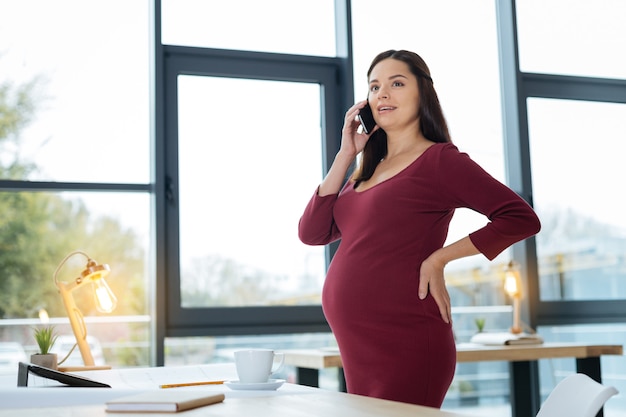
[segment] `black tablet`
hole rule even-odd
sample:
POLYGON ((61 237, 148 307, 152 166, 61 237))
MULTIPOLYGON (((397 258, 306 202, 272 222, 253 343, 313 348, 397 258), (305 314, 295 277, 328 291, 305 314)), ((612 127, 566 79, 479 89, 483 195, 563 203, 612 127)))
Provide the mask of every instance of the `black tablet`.
POLYGON ((45 378, 54 380, 72 387, 88 387, 111 388, 111 386, 107 384, 92 380, 88 378, 68 373, 57 371, 52 369, 29 363, 19 362, 17 387, 28 387, 28 377, 29 373, 45 378))

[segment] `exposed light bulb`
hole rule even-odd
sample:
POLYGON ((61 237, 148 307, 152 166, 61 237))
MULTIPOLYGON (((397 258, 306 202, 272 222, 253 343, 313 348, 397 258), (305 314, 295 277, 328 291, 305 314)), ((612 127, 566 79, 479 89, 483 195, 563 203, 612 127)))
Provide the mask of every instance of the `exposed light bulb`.
POLYGON ((516 275, 512 272, 507 272, 505 276, 504 289, 505 291, 509 296, 513 297, 519 294, 518 281, 516 275))
POLYGON ((115 308, 117 303, 117 299, 110 288, 106 282, 103 278, 98 278, 93 280, 96 305, 97 310, 103 313, 111 313, 115 308))

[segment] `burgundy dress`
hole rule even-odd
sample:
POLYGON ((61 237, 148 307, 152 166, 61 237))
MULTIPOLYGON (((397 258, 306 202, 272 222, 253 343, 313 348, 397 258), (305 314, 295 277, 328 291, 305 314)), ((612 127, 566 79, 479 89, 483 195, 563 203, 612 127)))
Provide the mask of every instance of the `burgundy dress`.
POLYGON ((299 223, 299 237, 305 244, 324 245, 341 238, 341 242, 329 268, 322 293, 323 310, 338 343, 342 358, 348 392, 368 396, 435 407, 440 407, 454 375, 456 364, 456 351, 451 324, 445 324, 431 295, 420 301, 418 297, 419 272, 422 261, 444 244, 455 207, 467 207, 483 214, 490 220, 484 227, 470 234, 471 241, 490 260, 513 243, 537 233, 540 227, 539 220, 529 205, 514 192, 492 177, 452 144, 434 144, 405 169, 393 177, 362 192, 355 191, 353 182, 348 182, 339 194, 319 197, 316 192, 308 204, 299 223))

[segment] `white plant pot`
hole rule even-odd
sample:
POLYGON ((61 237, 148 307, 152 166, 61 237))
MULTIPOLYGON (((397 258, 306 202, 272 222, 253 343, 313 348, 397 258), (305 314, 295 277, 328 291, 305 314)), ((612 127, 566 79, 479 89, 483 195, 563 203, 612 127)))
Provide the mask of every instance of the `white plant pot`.
POLYGON ((47 368, 55 370, 59 369, 58 368, 58 361, 56 353, 50 353, 48 354, 32 354, 30 358, 30 363, 37 365, 47 368))

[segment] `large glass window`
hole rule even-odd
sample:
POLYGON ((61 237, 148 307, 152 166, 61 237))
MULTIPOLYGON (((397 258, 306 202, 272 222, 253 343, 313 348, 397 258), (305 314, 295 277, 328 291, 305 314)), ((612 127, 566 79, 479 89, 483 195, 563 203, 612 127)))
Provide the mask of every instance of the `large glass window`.
POLYGON ((626 222, 623 211, 623 200, 620 191, 626 172, 622 156, 626 150, 626 105, 620 104, 533 98, 528 100, 529 132, 535 206, 543 221, 542 231, 537 238, 539 269, 540 299, 546 301, 626 299, 626 222))
MULTIPOLYGON (((20 343, 27 356, 37 350, 32 330, 47 321, 61 337, 55 349, 61 360, 73 344, 74 338, 61 297, 52 279, 56 268, 68 253, 79 250, 111 268, 107 281, 119 301, 112 314, 96 312, 90 286, 81 288, 72 294, 85 318, 87 333, 99 365, 125 366, 150 364, 150 292, 152 213, 150 177, 150 81, 149 2, 116 1, 102 3, 67 0, 55 1, 27 0, 18 2, 0 1, 0 196, 0 340, 20 343)), ((74 280, 85 267, 86 259, 80 258, 81 263, 67 263, 63 269, 62 281, 74 280)), ((77 348, 66 364, 83 365, 77 348)))
MULTIPOLYGON (((112 1, 102 4, 72 0, 54 1, 29 0, 16 2, 0 1, 0 65, 2 72, 0 83, 8 89, 7 99, 17 104, 20 90, 27 89, 33 108, 20 104, 22 122, 19 134, 1 141, 3 163, 14 161, 32 165, 26 176, 30 180, 89 182, 148 183, 150 172, 149 98, 149 15, 147 2, 112 1)), ((9 179, 5 173, 0 178, 9 179)))
POLYGON ((525 0, 515 2, 517 14, 520 69, 526 72, 613 78, 626 78, 626 54, 622 53, 626 48, 626 26, 623 19, 626 14, 626 3, 619 0, 602 0, 591 2, 584 0, 525 0))
MULTIPOLYGON (((620 209, 621 203, 619 192, 625 172, 620 156, 624 149, 626 105, 614 102, 624 98, 622 81, 611 82, 612 88, 606 88, 608 80, 594 78, 626 78, 624 55, 613 51, 624 49, 623 3, 603 0, 592 4, 582 1, 562 1, 542 2, 534 1, 516 2, 518 23, 520 69, 525 72, 592 77, 587 79, 529 74, 521 78, 519 89, 527 94, 526 105, 521 114, 522 123, 528 123, 529 162, 532 179, 532 191, 534 206, 542 220, 542 230, 536 239, 536 269, 531 276, 533 319, 544 339, 549 342, 623 343, 622 313, 626 290, 624 283, 625 223, 620 209), (579 323, 601 323, 606 321, 614 324, 574 324, 579 323)), ((574 360, 540 360, 540 387, 544 399, 562 377, 576 370, 574 360)), ((602 358, 603 377, 604 383, 618 387, 622 384, 617 358, 602 358)), ((622 404, 617 401, 606 405, 605 413, 609 414, 622 404)))
POLYGON ((210 48, 270 52, 322 56, 335 56, 335 9, 333 0, 317 0, 309 2, 286 0, 240 0, 218 1, 192 0, 162 0, 163 24, 162 43, 168 45, 191 46, 210 48))
POLYGON ((181 302, 183 308, 319 304, 325 268, 324 248, 303 245, 297 238, 297 226, 300 215, 322 178, 320 108, 320 88, 318 84, 193 76, 179 76, 179 146, 181 302))
MULTIPOLYGON (((45 325, 53 325, 60 341, 55 348, 60 360, 68 353, 75 340, 62 299, 53 279, 57 268, 68 254, 79 250, 100 263, 109 265, 111 271, 105 280, 118 300, 117 307, 110 315, 96 311, 92 286, 81 287, 71 294, 85 318, 87 335, 99 349, 101 364, 122 366, 150 364, 149 346, 150 330, 148 314, 151 301, 147 295, 150 246, 149 238, 150 218, 144 214, 150 212, 150 199, 147 194, 102 192, 0 192, 0 268, 2 272, 0 282, 0 340, 20 343, 27 354, 36 353, 37 347, 32 336, 32 329, 45 325)), ((71 257, 59 270, 56 278, 62 282, 73 282, 85 268, 87 258, 79 255, 71 257)), ((77 349, 66 365, 83 365, 77 349)), ((15 369, 0 369, 0 371, 15 372, 15 369)))
MULTIPOLYGON (((299 241, 297 230, 299 218, 320 182, 328 160, 329 148, 338 147, 341 115, 336 109, 345 107, 345 62, 334 57, 314 56, 295 30, 290 36, 300 43, 298 48, 285 53, 270 42, 221 45, 208 48, 189 48, 175 43, 166 45, 163 71, 164 87, 157 85, 157 95, 164 94, 164 167, 157 166, 157 177, 170 181, 171 189, 165 210, 167 240, 160 241, 169 255, 165 273, 156 277, 168 287, 158 299, 167 304, 165 337, 256 335, 283 333, 329 332, 321 310, 320 298, 328 248, 306 246, 299 241)), ((228 27, 239 27, 243 2, 237 12, 221 14, 228 27)), ((188 21, 179 19, 171 28, 163 21, 163 41, 167 43, 166 31, 185 31, 188 21)), ((273 19, 271 8, 279 3, 268 2, 257 16, 267 24, 273 19)), ((334 16, 334 2, 321 2, 325 17, 334 16)), ((278 25, 291 24, 282 14, 278 25)), ((239 33, 251 34, 251 28, 247 27, 239 33)), ((226 10, 230 5, 215 5, 226 10)), ((316 20, 313 13, 307 19, 316 20)), ((290 3, 285 10, 293 10, 290 3)))

